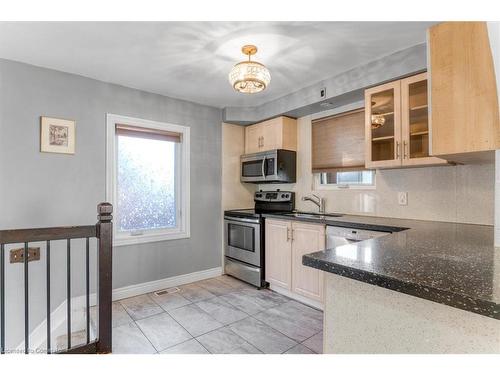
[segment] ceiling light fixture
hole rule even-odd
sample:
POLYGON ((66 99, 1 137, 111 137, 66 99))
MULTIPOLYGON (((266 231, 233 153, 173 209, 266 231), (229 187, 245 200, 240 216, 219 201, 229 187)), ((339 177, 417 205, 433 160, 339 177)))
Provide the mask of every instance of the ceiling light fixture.
POLYGON ((239 92, 252 94, 253 93, 257 93, 264 90, 269 85, 271 78, 269 70, 262 64, 255 61, 251 61, 251 56, 257 52, 257 47, 253 45, 246 45, 242 47, 242 53, 248 56, 248 61, 244 61, 239 63, 234 66, 229 74, 229 82, 235 90, 239 92))

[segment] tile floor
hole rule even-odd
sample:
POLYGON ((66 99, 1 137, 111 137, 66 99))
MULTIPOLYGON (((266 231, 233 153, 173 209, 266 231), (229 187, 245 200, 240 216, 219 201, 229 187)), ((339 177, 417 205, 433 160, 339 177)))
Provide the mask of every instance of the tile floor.
POLYGON ((293 354, 313 354, 322 352, 322 333, 323 319, 322 312, 285 297, 269 290, 258 290, 232 277, 224 275, 219 277, 181 286, 177 293, 158 296, 152 293, 113 302, 113 353, 176 354, 278 353, 293 354))

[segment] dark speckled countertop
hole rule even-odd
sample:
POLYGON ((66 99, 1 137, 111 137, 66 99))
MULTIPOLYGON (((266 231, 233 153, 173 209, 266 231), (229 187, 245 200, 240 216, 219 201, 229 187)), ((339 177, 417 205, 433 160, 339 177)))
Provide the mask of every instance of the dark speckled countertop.
POLYGON ((359 216, 347 215, 322 220, 290 217, 281 215, 265 214, 266 217, 322 223, 328 225, 374 230, 392 231, 393 233, 382 237, 309 254, 303 257, 303 264, 311 267, 421 298, 440 303, 500 320, 500 249, 495 249, 493 239, 494 231, 492 226, 359 216))

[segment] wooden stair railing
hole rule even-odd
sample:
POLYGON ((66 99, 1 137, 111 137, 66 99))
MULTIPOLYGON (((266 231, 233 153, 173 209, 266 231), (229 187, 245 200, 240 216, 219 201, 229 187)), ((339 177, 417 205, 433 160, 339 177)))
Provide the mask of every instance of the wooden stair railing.
POLYGON ((5 341, 5 245, 20 243, 24 244, 23 262, 24 270, 24 351, 27 355, 31 350, 29 344, 29 297, 28 293, 29 279, 28 255, 29 251, 29 242, 46 241, 46 281, 47 299, 46 303, 47 341, 47 353, 82 353, 111 353, 112 349, 112 210, 112 205, 108 203, 101 203, 97 206, 98 220, 96 225, 81 226, 4 230, 0 230, 0 351, 2 355, 8 352, 5 341), (66 240, 67 256, 66 284, 67 294, 67 350, 53 351, 51 343, 50 268, 50 247, 53 240, 66 240), (72 346, 71 339, 71 239, 86 239, 85 253, 86 313, 86 343, 82 345, 72 346), (98 275, 97 298, 97 310, 98 327, 97 339, 90 341, 90 319, 89 238, 97 238, 97 267, 98 275))

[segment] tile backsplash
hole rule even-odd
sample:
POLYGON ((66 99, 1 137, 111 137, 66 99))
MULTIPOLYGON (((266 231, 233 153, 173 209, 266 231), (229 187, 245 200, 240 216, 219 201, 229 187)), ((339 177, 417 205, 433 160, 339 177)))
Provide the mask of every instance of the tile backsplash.
POLYGON ((377 170, 376 175, 376 187, 371 189, 350 189, 324 190, 316 189, 311 171, 311 117, 308 116, 298 119, 297 184, 259 185, 260 189, 272 190, 277 189, 296 191, 296 206, 298 210, 314 211, 318 208, 310 202, 301 201, 302 197, 313 193, 326 198, 326 211, 376 216, 469 223, 494 225, 494 196, 495 168, 494 164, 432 167, 386 170, 377 170), (398 192, 408 192, 408 204, 402 207, 398 204, 398 192))

